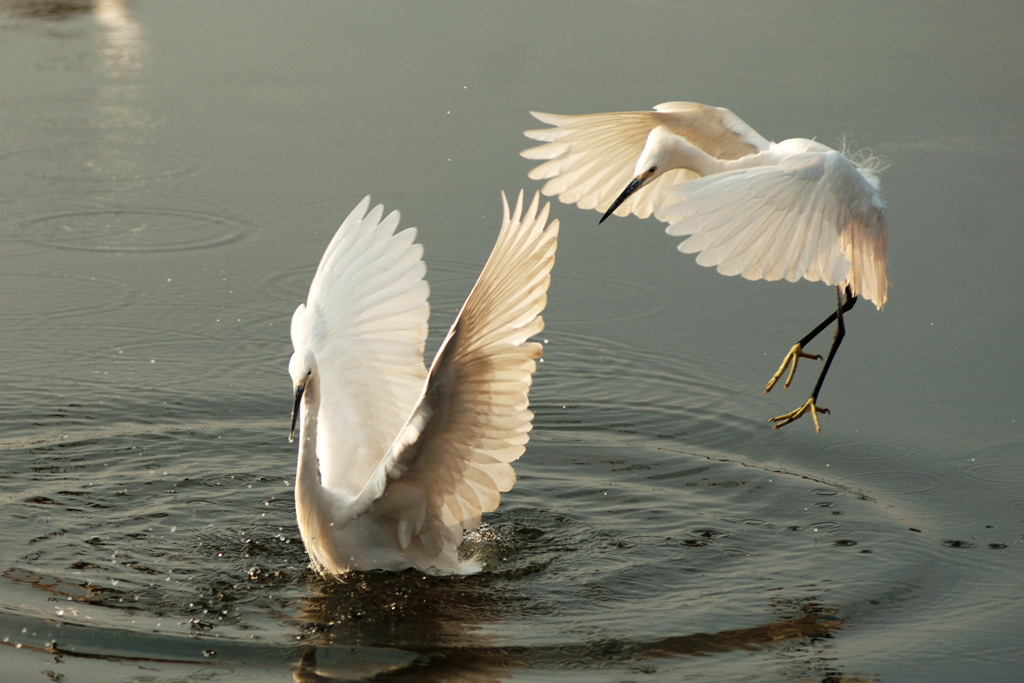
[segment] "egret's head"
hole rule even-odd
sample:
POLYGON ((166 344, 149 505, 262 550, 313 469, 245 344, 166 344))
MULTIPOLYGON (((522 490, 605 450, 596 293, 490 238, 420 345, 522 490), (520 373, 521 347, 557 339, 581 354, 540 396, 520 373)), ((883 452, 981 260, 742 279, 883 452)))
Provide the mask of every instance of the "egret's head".
POLYGON ((289 437, 289 442, 293 440, 297 421, 300 411, 300 406, 303 395, 316 370, 315 357, 310 349, 298 349, 292 355, 289 362, 289 373, 293 383, 294 399, 289 437))
POLYGON ((668 170, 667 161, 665 154, 667 148, 666 139, 673 134, 660 127, 652 130, 637 161, 633 178, 622 192, 612 203, 599 222, 600 224, 619 207, 624 201, 668 170))

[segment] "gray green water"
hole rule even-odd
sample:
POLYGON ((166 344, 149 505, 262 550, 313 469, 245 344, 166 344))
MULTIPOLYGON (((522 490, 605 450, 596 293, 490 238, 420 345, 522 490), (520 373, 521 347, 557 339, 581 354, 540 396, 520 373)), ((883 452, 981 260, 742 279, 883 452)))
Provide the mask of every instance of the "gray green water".
POLYGON ((0 3, 0 344, 4 352, 0 409, 0 679, 16 681, 343 680, 904 680, 1014 680, 1021 667, 1024 529, 1024 397, 1021 390, 1022 276, 1024 54, 1017 3, 515 3, 40 2, 5 0, 0 3), (749 283, 698 267, 653 220, 597 220, 596 213, 555 205, 562 229, 532 401, 537 417, 516 485, 472 542, 488 557, 487 572, 463 579, 369 573, 330 583, 309 572, 292 511, 288 322, 336 225, 367 192, 420 229, 432 292, 432 347, 447 327, 490 250, 500 219, 499 191, 535 190, 522 158, 530 109, 569 113, 645 108, 670 99, 726 105, 771 139, 803 136, 833 143, 843 134, 885 156, 892 291, 884 313, 859 305, 848 318, 849 333, 820 399, 829 409, 819 437, 804 420, 774 433, 765 420, 802 402, 815 374, 805 368, 789 392, 760 393, 785 350, 832 306, 832 292, 817 284, 749 283))

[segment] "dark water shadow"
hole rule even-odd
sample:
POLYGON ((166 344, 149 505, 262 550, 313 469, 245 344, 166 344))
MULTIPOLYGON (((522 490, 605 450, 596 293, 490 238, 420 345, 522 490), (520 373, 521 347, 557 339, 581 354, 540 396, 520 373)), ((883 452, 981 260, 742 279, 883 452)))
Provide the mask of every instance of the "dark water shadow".
MULTIPOLYGON (((456 615, 452 612, 432 607, 419 613, 416 626, 421 635, 419 642, 394 646, 374 643, 375 638, 364 638, 363 642, 341 643, 331 639, 332 622, 317 624, 317 642, 292 645, 142 633, 18 616, 0 612, 0 630, 6 633, 21 632, 20 638, 3 640, 11 648, 52 656, 66 664, 76 661, 89 672, 120 663, 158 665, 167 672, 183 666, 246 675, 253 670, 284 675, 290 670, 295 681, 303 683, 358 680, 401 681, 499 681, 511 677, 518 670, 593 672, 630 669, 638 673, 653 673, 666 658, 705 657, 739 651, 785 650, 784 666, 797 675, 828 675, 831 667, 819 651, 844 625, 835 610, 810 599, 775 606, 774 620, 754 627, 668 637, 651 640, 608 639, 576 644, 555 644, 543 646, 500 646, 471 638, 472 623, 466 623, 461 644, 445 644, 451 633, 433 628, 456 615)), ((317 606, 320 610, 328 606, 331 598, 317 606)))
MULTIPOLYGON (((810 655, 812 651, 844 626, 836 611, 809 598, 801 601, 782 601, 773 608, 775 620, 754 627, 668 637, 651 640, 604 639, 574 644, 556 644, 540 646, 499 646, 483 642, 452 645, 424 642, 409 648, 416 656, 410 661, 394 665, 392 670, 376 672, 375 681, 498 681, 510 677, 519 669, 579 672, 630 669, 640 673, 654 673, 653 662, 668 658, 709 656, 738 651, 752 651, 806 645, 808 657, 799 668, 805 673, 825 669, 824 659, 810 655)), ((345 660, 352 647, 329 640, 325 643, 305 647, 294 671, 295 680, 305 683, 352 680, 361 674, 345 660)), ((435 633, 430 618, 416 625, 425 634, 435 633)))

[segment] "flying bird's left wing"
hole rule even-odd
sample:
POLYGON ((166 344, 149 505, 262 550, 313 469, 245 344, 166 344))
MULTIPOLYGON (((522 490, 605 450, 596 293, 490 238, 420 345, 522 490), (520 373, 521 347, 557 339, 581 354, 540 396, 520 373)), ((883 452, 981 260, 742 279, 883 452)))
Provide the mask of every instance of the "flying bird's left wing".
POLYGON ((768 149, 770 143, 748 124, 727 108, 690 102, 666 102, 653 107, 659 124, 672 133, 685 138, 691 143, 716 159, 733 160, 768 149))
MULTIPOLYGON (((637 111, 576 115, 558 115, 531 111, 534 118, 553 127, 524 131, 527 137, 545 143, 520 152, 524 158, 544 161, 528 173, 530 179, 547 181, 542 189, 543 194, 557 197, 562 202, 605 212, 634 176, 635 166, 650 133, 655 127, 663 127, 673 134, 683 137, 712 157, 723 159, 736 159, 765 149, 770 143, 728 109, 689 102, 670 102, 657 105, 653 111, 637 111)), ((664 190, 672 185, 696 178, 696 174, 684 169, 675 169, 665 173, 624 201, 615 211, 617 216, 635 215, 641 218, 649 217, 665 201, 664 190)))

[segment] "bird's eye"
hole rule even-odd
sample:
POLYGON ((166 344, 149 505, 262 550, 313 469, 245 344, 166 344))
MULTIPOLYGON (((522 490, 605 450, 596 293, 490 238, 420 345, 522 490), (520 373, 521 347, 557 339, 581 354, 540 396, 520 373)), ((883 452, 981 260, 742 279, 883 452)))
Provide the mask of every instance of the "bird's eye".
POLYGON ((656 169, 656 166, 653 166, 648 169, 648 174, 652 174, 655 173, 656 169))

